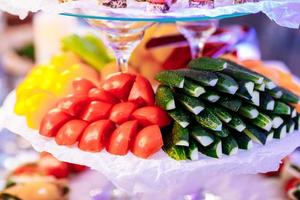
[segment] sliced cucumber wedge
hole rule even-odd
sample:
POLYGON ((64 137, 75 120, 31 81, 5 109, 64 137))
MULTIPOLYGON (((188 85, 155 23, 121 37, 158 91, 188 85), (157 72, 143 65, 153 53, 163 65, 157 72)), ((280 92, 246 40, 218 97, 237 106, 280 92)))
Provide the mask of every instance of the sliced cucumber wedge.
POLYGON ((297 116, 293 119, 295 123, 295 130, 299 131, 300 129, 300 116, 298 113, 297 116))
POLYGON ((259 114, 258 110, 253 106, 249 104, 245 103, 244 102, 240 108, 239 107, 238 113, 243 116, 247 118, 252 119, 256 118, 259 114))
POLYGON ((190 140, 189 144, 190 144, 188 148, 186 148, 186 153, 187 157, 191 160, 198 160, 199 158, 198 146, 194 140, 190 140))
POLYGON ((295 130, 295 122, 291 119, 286 123, 287 129, 287 133, 293 133, 295 130))
POLYGON ((209 102, 213 103, 217 102, 220 98, 220 95, 216 92, 215 92, 212 90, 208 90, 208 91, 199 97, 209 102))
POLYGON ((190 130, 191 136, 198 142, 203 146, 208 146, 213 143, 215 139, 214 135, 203 128, 199 125, 194 125, 196 126, 192 126, 192 128, 190 130))
POLYGON ((273 112, 274 114, 285 115, 290 115, 291 113, 291 109, 289 105, 288 107, 288 105, 284 103, 279 101, 275 101, 275 104, 273 112))
POLYGON ((219 104, 228 109, 232 111, 237 112, 241 106, 242 105, 242 101, 241 100, 230 96, 231 97, 225 96, 227 97, 222 97, 218 102, 219 104))
POLYGON ((291 112, 291 117, 293 118, 297 116, 297 112, 296 108, 290 108, 292 109, 291 112))
POLYGON ((213 131, 213 135, 214 134, 219 137, 223 138, 228 136, 229 134, 230 136, 230 132, 229 129, 228 129, 225 127, 223 127, 221 131, 213 131))
POLYGON ((276 85, 271 79, 264 77, 264 81, 263 81, 265 85, 266 89, 272 90, 273 89, 277 86, 276 85))
POLYGON ((222 143, 220 139, 216 139, 212 144, 206 147, 200 146, 198 146, 198 150, 203 154, 210 157, 217 158, 221 158, 222 156, 222 143))
POLYGON ((235 115, 231 118, 233 119, 228 123, 228 126, 235 130, 239 132, 242 132, 246 127, 246 125, 241 118, 235 115))
POLYGON ((211 106, 210 108, 218 118, 222 121, 226 123, 228 123, 232 120, 232 116, 226 109, 221 107, 211 106))
POLYGON ((268 116, 262 113, 259 113, 259 114, 256 118, 251 120, 251 123, 254 125, 267 131, 270 131, 272 127, 273 123, 272 124, 272 119, 268 116))
POLYGON ((183 94, 176 94, 176 97, 183 106, 189 111, 196 115, 197 115, 202 111, 204 110, 204 103, 199 99, 195 97, 191 97, 183 94))
POLYGON ((232 134, 238 144, 239 149, 249 150, 250 149, 253 147, 253 143, 250 137, 249 138, 246 134, 242 133, 234 133, 232 134))
POLYGON ((228 75, 217 72, 215 74, 217 75, 218 79, 218 81, 215 87, 217 90, 225 93, 232 94, 232 95, 236 93, 239 87, 238 83, 232 78, 229 76, 228 75))
POLYGON ((164 152, 168 154, 168 156, 169 156, 174 159, 177 160, 187 160, 188 156, 187 158, 186 151, 186 147, 173 145, 164 145, 166 146, 162 146, 164 147, 162 148, 164 152))
POLYGON ((274 130, 272 130, 268 132, 265 132, 267 138, 267 142, 269 142, 273 140, 274 136, 274 130))
POLYGON ((263 145, 265 145, 267 140, 267 135, 266 137, 265 131, 259 129, 252 126, 248 125, 246 129, 243 132, 254 141, 259 143, 263 145))
POLYGON ((255 90, 257 90, 263 92, 265 91, 266 87, 265 83, 261 83, 263 84, 255 84, 255 90))
POLYGON ((215 131, 221 131, 222 129, 222 123, 219 119, 213 112, 208 109, 204 109, 201 113, 195 116, 196 121, 201 125, 206 128, 215 131))
POLYGON ((165 110, 172 110, 176 108, 173 93, 170 87, 162 85, 160 85, 157 89, 155 97, 156 104, 165 110))
POLYGON ((227 68, 227 64, 225 61, 213 59, 208 57, 200 57, 202 58, 195 59, 189 62, 188 66, 189 68, 204 71, 213 71, 213 72, 225 70, 223 69, 227 68))
POLYGON ((283 93, 283 94, 280 99, 282 101, 287 103, 291 103, 295 104, 299 103, 299 96, 298 96, 295 94, 285 89, 281 88, 281 89, 283 93))
POLYGON ((266 110, 270 110, 270 111, 274 110, 275 104, 275 102, 273 98, 269 94, 265 93, 261 93, 260 103, 260 107, 266 110))
POLYGON ((276 99, 280 99, 283 95, 283 91, 280 89, 282 88, 276 87, 275 88, 271 90, 267 90, 267 91, 272 97, 276 99))
POLYGON ((178 146, 189 146, 189 133, 188 128, 182 128, 181 125, 176 122, 173 124, 172 133, 172 143, 178 146))
POLYGON ((247 100, 251 100, 252 98, 253 93, 254 89, 254 83, 250 81, 240 81, 239 84, 239 88, 236 94, 238 96, 247 100))
POLYGON ((203 94, 205 93, 205 88, 201 86, 193 81, 192 81, 185 79, 183 90, 186 94, 191 96, 194 97, 198 97, 203 94))
POLYGON ((204 86, 212 86, 212 87, 216 85, 218 81, 218 77, 212 72, 202 71, 193 70, 189 69, 185 69, 176 71, 177 72, 181 74, 181 75, 186 77, 187 78, 191 79, 204 86))
POLYGON ((260 93, 258 91, 254 90, 252 94, 251 103, 256 106, 260 106, 260 93))
POLYGON ((168 113, 171 117, 172 118, 179 124, 180 124, 181 127, 186 128, 190 123, 190 119, 189 115, 186 111, 179 107, 173 110, 169 111, 168 112, 168 113))
POLYGON ((234 137, 230 135, 228 137, 222 138, 222 152, 227 155, 233 155, 237 153, 238 151, 238 144, 234 137))
POLYGON ((270 115, 270 117, 272 120, 272 128, 276 129, 280 127, 284 122, 283 118, 277 115, 270 115))
POLYGON ((282 124, 284 125, 282 125, 278 128, 274 130, 274 138, 279 139, 281 139, 285 137, 287 133, 287 129, 286 125, 282 124))
POLYGON ((159 73, 155 76, 155 78, 156 80, 165 85, 172 87, 183 88, 184 86, 184 76, 176 71, 163 71, 159 73))

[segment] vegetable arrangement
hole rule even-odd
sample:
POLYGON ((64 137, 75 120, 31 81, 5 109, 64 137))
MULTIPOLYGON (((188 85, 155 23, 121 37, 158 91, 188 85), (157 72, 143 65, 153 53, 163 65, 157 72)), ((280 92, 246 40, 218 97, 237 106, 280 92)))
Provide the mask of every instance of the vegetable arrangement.
POLYGON ((169 113, 174 122, 171 126, 165 128, 164 141, 164 149, 167 154, 173 158, 179 160, 189 159, 194 160, 198 159, 198 151, 210 157, 218 158, 222 157, 222 154, 231 155, 237 153, 238 149, 249 150, 253 145, 253 141, 264 145, 273 138, 280 139, 299 128, 300 122, 300 116, 293 105, 299 104, 299 97, 293 93, 276 85, 271 79, 230 61, 220 59, 200 58, 189 62, 188 69, 172 71, 164 71, 158 74, 156 78, 160 83, 156 95, 156 103, 169 113))
POLYGON ((85 79, 76 79, 73 83, 73 90, 72 94, 62 99, 56 104, 55 108, 51 109, 44 117, 40 126, 40 134, 47 137, 55 137, 55 140, 58 145, 77 145, 81 150, 91 152, 99 152, 105 149, 111 154, 120 155, 125 155, 130 151, 135 155, 139 157, 146 158, 160 150, 163 145, 161 128, 170 124, 171 120, 167 113, 162 109, 154 105, 155 101, 154 92, 150 83, 147 79, 139 75, 135 75, 127 73, 119 73, 109 77, 98 87, 91 82, 85 79))

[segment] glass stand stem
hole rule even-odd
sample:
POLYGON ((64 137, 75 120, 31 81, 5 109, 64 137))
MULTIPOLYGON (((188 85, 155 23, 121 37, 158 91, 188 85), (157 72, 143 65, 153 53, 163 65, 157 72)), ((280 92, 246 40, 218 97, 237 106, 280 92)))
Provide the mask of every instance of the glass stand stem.
POLYGON ((202 56, 204 46, 207 40, 216 30, 218 26, 218 20, 209 20, 205 21, 187 22, 177 22, 177 27, 180 32, 185 36, 189 44, 191 51, 192 58, 196 58, 202 56))

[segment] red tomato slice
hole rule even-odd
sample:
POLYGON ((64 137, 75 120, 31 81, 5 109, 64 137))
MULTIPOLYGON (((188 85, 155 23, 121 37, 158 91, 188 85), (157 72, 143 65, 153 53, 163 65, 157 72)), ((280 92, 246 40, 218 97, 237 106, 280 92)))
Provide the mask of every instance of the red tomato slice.
POLYGON ((62 145, 72 145, 76 143, 80 138, 80 137, 84 130, 88 125, 89 124, 85 121, 81 120, 72 120, 70 121, 69 121, 60 128, 55 138, 57 144, 62 145))
POLYGON ((74 164, 70 163, 68 163, 69 168, 71 172, 75 173, 79 173, 87 170, 88 168, 88 167, 81 165, 74 164))
POLYGON ((159 126, 155 125, 151 125, 141 130, 137 135, 134 141, 132 148, 132 153, 137 156, 143 158, 147 158, 160 150, 163 145, 163 142, 161 132, 159 126))
POLYGON ((84 108, 90 103, 90 98, 89 98, 86 96, 77 96, 71 95, 60 100, 57 104, 57 108, 58 108, 70 115, 75 116, 79 116, 84 108))
POLYGON ((140 124, 144 126, 153 125, 157 125, 160 127, 164 127, 170 124, 171 123, 171 119, 166 112, 159 107, 155 106, 150 106, 146 107, 140 108, 133 112, 132 117, 133 115, 133 118, 138 120, 140 124))
POLYGON ((53 176, 59 179, 62 178, 66 178, 68 177, 70 172, 69 169, 68 164, 64 162, 62 162, 56 159, 55 157, 51 156, 47 156, 42 158, 38 161, 38 164, 41 170, 42 171, 47 175, 53 176))
POLYGON ((110 77, 102 83, 102 89, 109 92, 120 99, 126 101, 135 79, 135 75, 124 73, 119 73, 121 74, 117 74, 110 77))
POLYGON ((109 117, 110 111, 112 107, 112 104, 106 103, 99 101, 92 101, 87 107, 83 113, 82 112, 81 119, 82 119, 86 121, 91 122, 102 119, 106 119, 109 117))
POLYGON ((40 127, 39 133, 44 136, 49 137, 54 137, 57 133, 61 126, 71 119, 72 117, 61 110, 57 108, 50 110, 44 117, 41 122, 40 127))
POLYGON ((121 124, 129 120, 131 116, 131 115, 137 107, 137 105, 131 102, 124 102, 114 105, 111 111, 110 115, 110 119, 117 124, 121 124))
POLYGON ((129 95, 128 100, 129 101, 135 102, 137 105, 142 106, 153 106, 154 104, 154 92, 152 87, 150 83, 147 79, 142 76, 137 76, 129 95))
POLYGON ((107 145, 107 151, 112 154, 119 155, 125 155, 128 153, 131 141, 132 141, 135 136, 137 132, 138 126, 138 121, 136 120, 132 120, 134 121, 129 121, 124 123, 121 125, 113 132, 107 145))
POLYGON ((93 100, 105 102, 115 104, 120 102, 120 100, 108 92, 98 88, 92 88, 89 92, 88 96, 93 100))
POLYGON ((80 78, 76 78, 73 82, 73 93, 76 94, 83 95, 87 95, 91 89, 96 87, 92 82, 86 79, 80 78))
POLYGON ((109 120, 99 120, 89 125, 85 130, 83 134, 79 143, 79 148, 82 150, 92 152, 99 152, 105 147, 110 135, 114 130, 115 126, 113 122, 109 120))

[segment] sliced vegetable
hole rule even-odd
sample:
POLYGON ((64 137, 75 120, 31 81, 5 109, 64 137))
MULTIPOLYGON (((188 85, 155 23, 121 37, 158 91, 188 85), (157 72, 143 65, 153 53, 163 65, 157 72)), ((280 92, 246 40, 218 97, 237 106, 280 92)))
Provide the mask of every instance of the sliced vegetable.
POLYGON ((222 123, 214 113, 208 109, 205 109, 199 114, 195 116, 196 121, 201 125, 206 128, 211 129, 209 130, 220 131, 222 130, 222 123))
POLYGON ((78 116, 82 113, 83 109, 84 108, 90 103, 90 99, 86 96, 81 96, 71 95, 73 96, 69 96, 62 99, 57 103, 56 107, 66 113, 72 116, 78 116))
POLYGON ((293 133, 295 130, 295 123, 291 118, 290 121, 289 119, 286 125, 287 127, 287 133, 293 133))
POLYGON ((96 121, 102 119, 107 119, 110 113, 111 107, 112 109, 112 104, 106 103, 99 101, 92 101, 87 107, 85 110, 81 115, 81 119, 85 120, 86 121, 91 122, 96 121))
POLYGON ((283 94, 280 99, 282 101, 288 103, 292 103, 296 104, 299 103, 299 96, 298 96, 295 94, 285 89, 281 88, 281 89, 283 93, 283 94))
POLYGON ((254 83, 249 81, 241 81, 237 84, 239 84, 239 88, 236 94, 238 96, 245 99, 250 100, 251 100, 253 94, 254 88, 254 83))
POLYGON ((156 104, 165 110, 170 110, 175 109, 175 102, 172 90, 168 86, 160 85, 157 90, 155 98, 156 104))
POLYGON ((263 129, 267 131, 270 131, 272 127, 273 123, 272 124, 272 119, 268 116, 262 113, 259 113, 259 114, 256 118, 251 120, 251 123, 258 127, 263 129))
POLYGON ((232 119, 232 115, 224 108, 215 106, 211 106, 210 109, 215 113, 213 114, 217 115, 220 120, 226 123, 229 123, 232 119))
POLYGON ((198 125, 194 125, 196 126, 192 126, 191 130, 190 128, 190 133, 193 138, 203 146, 205 147, 213 143, 215 139, 215 136, 211 133, 200 126, 198 125))
POLYGON ((284 121, 285 120, 281 119, 283 118, 277 115, 270 115, 270 117, 272 120, 272 128, 276 129, 282 125, 284 121))
POLYGON ((232 97, 227 96, 220 98, 220 100, 218 102, 219 104, 228 109, 232 111, 237 112, 241 106, 242 105, 242 101, 239 99, 232 97))
POLYGON ((263 84, 255 84, 255 90, 257 90, 263 92, 265 91, 266 87, 265 83, 261 83, 263 84))
POLYGON ((236 115, 235 114, 232 118, 232 119, 228 124, 228 126, 235 130, 239 132, 242 132, 246 127, 246 125, 241 118, 236 115))
POLYGON ((237 153, 238 151, 238 144, 234 137, 230 135, 224 138, 222 138, 222 152, 227 155, 233 155, 237 153))
POLYGON ((88 96, 89 97, 91 101, 99 101, 108 103, 115 104, 120 102, 120 100, 108 92, 101 89, 95 88, 93 88, 89 91, 88 96))
POLYGON ((276 85, 271 79, 264 77, 264 81, 263 81, 265 85, 265 88, 271 90, 275 88, 276 86, 276 85))
POLYGON ((164 127, 170 124, 171 123, 171 119, 166 112, 159 107, 155 106, 146 106, 148 107, 143 107, 138 109, 132 113, 132 117, 137 120, 138 120, 139 123, 144 126, 154 125, 158 125, 160 127, 164 127))
POLYGON ((179 124, 175 122, 173 126, 172 133, 172 141, 173 141, 172 143, 178 146, 187 146, 188 148, 189 144, 189 132, 187 128, 182 128, 179 124))
POLYGON ((190 144, 188 148, 186 148, 186 153, 187 157, 191 160, 198 160, 199 156, 198 147, 195 141, 194 140, 190 140, 189 144, 190 144))
POLYGON ((260 106, 260 93, 258 91, 254 90, 252 94, 251 103, 256 106, 260 106))
POLYGON ((239 149, 249 150, 250 149, 253 147, 253 143, 250 137, 249 138, 246 134, 240 133, 239 133, 236 132, 232 134, 238 144, 239 149))
POLYGON ((283 94, 282 90, 278 87, 275 88, 271 90, 267 90, 267 91, 270 95, 276 99, 280 99, 283 95, 283 94))
POLYGON ((177 108, 177 109, 170 111, 168 113, 170 116, 172 118, 184 128, 186 128, 190 123, 190 119, 189 115, 186 111, 181 108, 177 108))
POLYGON ((204 147, 200 145, 198 146, 198 150, 203 154, 210 157, 217 158, 221 158, 222 156, 222 143, 220 139, 216 139, 212 144, 206 147, 204 147))
POLYGON ((261 144, 265 145, 267 140, 267 135, 266 137, 265 131, 259 129, 252 126, 248 125, 246 129, 243 132, 249 137, 256 142, 260 143, 261 144))
POLYGON ((273 112, 275 114, 289 115, 291 114, 291 110, 290 106, 289 106, 286 104, 279 101, 275 101, 275 106, 273 112))
POLYGON ((137 109, 137 105, 131 102, 123 102, 114 105, 111 110, 109 119, 116 123, 117 124, 121 124, 129 120, 133 112, 137 109))
POLYGON ((177 71, 187 78, 192 79, 194 81, 195 81, 204 86, 212 86, 212 87, 216 85, 218 81, 218 78, 214 73, 205 71, 201 71, 186 69, 177 71))
POLYGON ((285 137, 287 133, 287 126, 283 124, 284 125, 282 125, 278 128, 274 130, 274 138, 279 139, 281 139, 285 137))
POLYGON ((297 116, 297 112, 296 108, 292 107, 294 108, 290 108, 292 109, 291 114, 292 119, 293 118, 297 116))
POLYGON ((221 71, 227 68, 227 64, 225 61, 221 60, 214 59, 207 57, 200 57, 202 58, 195 59, 189 62, 188 66, 189 68, 204 71, 213 71, 213 72, 217 71, 221 71))
POLYGON ((275 104, 275 102, 273 98, 269 94, 265 93, 261 93, 260 100, 260 107, 266 110, 270 110, 270 111, 274 110, 275 104))
POLYGON ((214 103, 218 101, 220 99, 220 95, 216 92, 215 92, 212 90, 207 90, 204 94, 199 97, 209 102, 214 103))
POLYGON ((222 130, 220 131, 213 131, 212 133, 219 137, 223 138, 228 136, 229 134, 230 136, 230 132, 229 129, 225 128, 227 127, 222 127, 222 130))
POLYGON ((197 115, 202 111, 203 111, 205 106, 203 102, 199 99, 194 97, 192 97, 182 94, 176 94, 176 97, 183 106, 188 110, 194 114, 197 115))
POLYGON ((88 94, 91 89, 96 87, 92 82, 86 79, 81 78, 77 78, 73 81, 72 85, 73 83, 73 92, 74 94, 83 95, 88 95, 88 94))
POLYGON ((300 116, 298 113, 297 116, 293 119, 295 122, 295 130, 299 131, 300 127, 300 116))
POLYGON ((218 77, 218 81, 215 87, 218 90, 225 93, 232 94, 232 95, 236 93, 239 87, 238 83, 232 78, 229 76, 225 74, 220 73, 216 73, 217 77, 218 77))
POLYGON ((201 86, 195 82, 187 79, 185 79, 183 90, 186 94, 194 97, 198 97, 206 92, 205 88, 201 86))
POLYGON ((132 153, 137 156, 143 158, 147 158, 157 152, 162 148, 163 144, 162 135, 159 126, 155 125, 150 125, 152 126, 148 126, 140 131, 137 135, 133 143, 132 149, 132 153))
POLYGON ((176 160, 185 160, 189 157, 188 156, 186 153, 186 147, 173 145, 164 145, 163 148, 164 151, 172 158, 176 160))
POLYGON ((267 142, 269 142, 273 140, 274 136, 274 130, 272 130, 268 132, 265 132, 267 138, 267 142))
POLYGON ((184 86, 184 80, 185 82, 184 74, 180 73, 176 71, 165 71, 161 72, 155 76, 155 79, 161 83, 168 86, 172 87, 183 88, 184 86))
POLYGON ((256 118, 259 114, 258 110, 253 106, 249 104, 245 103, 244 102, 240 108, 239 107, 238 113, 243 116, 247 118, 252 119, 256 118))

